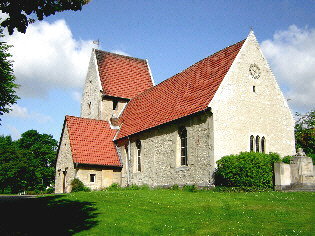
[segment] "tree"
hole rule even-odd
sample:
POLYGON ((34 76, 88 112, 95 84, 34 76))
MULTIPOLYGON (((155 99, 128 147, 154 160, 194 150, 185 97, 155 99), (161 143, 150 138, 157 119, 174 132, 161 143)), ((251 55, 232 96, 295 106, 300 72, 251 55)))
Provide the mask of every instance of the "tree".
POLYGON ((27 156, 28 158, 29 172, 26 177, 27 179, 28 187, 34 190, 42 190, 46 187, 53 183, 55 178, 56 152, 58 145, 56 140, 50 135, 44 134, 40 134, 35 130, 29 130, 22 134, 20 139, 16 142, 20 150, 28 151, 27 156))
MULTIPOLYGON (((16 93, 15 89, 19 87, 18 86, 15 82, 15 77, 13 74, 12 64, 9 60, 8 58, 12 56, 8 53, 8 50, 10 46, 8 45, 4 42, 0 41, 0 115, 4 115, 2 114, 7 113, 10 111, 10 106, 14 104, 19 98, 16 94, 16 93)), ((2 30, 0 27, 0 38, 3 37, 2 30)))
POLYGON ((15 27, 20 33, 25 33, 27 26, 31 23, 35 22, 35 19, 31 18, 30 15, 36 16, 39 21, 43 20, 43 18, 48 16, 53 15, 57 12, 61 12, 67 10, 72 10, 74 11, 81 10, 83 5, 87 4, 91 0, 36 0, 2 0, 0 3, 0 10, 4 13, 6 13, 10 16, 2 22, 1 25, 2 27, 6 27, 11 35, 13 34, 15 27))
POLYGON ((57 142, 51 135, 41 134, 34 130, 29 130, 22 134, 21 140, 13 141, 10 136, 2 137, 0 135, 0 189, 3 193, 6 189, 7 192, 16 193, 24 191, 38 191, 45 190, 46 187, 54 183, 56 158, 57 142))
POLYGON ((314 155, 315 153, 315 109, 314 109, 309 112, 302 114, 296 113, 297 118, 298 118, 296 122, 295 129, 296 148, 302 148, 307 155, 314 155))

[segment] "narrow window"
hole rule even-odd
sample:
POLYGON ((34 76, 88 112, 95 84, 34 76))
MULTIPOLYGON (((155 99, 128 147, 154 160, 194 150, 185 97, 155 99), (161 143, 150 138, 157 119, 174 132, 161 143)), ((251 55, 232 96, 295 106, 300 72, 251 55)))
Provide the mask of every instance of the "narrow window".
POLYGON ((259 151, 260 139, 258 135, 256 137, 256 152, 259 152, 260 150, 259 151))
POLYGON ((91 183, 95 183, 95 174, 90 174, 90 181, 91 183))
POLYGON ((141 172, 141 142, 140 140, 136 140, 137 154, 137 171, 141 172))
POLYGON ((179 131, 181 143, 181 165, 186 165, 186 166, 188 165, 187 158, 187 132, 186 128, 182 127, 179 131))
POLYGON ((265 153, 265 137, 262 137, 261 142, 261 149, 262 153, 265 153))
POLYGON ((252 134, 250 137, 250 152, 253 152, 254 150, 254 137, 252 134))
POLYGON ((114 99, 113 102, 113 110, 116 110, 118 104, 118 100, 116 99, 114 99))

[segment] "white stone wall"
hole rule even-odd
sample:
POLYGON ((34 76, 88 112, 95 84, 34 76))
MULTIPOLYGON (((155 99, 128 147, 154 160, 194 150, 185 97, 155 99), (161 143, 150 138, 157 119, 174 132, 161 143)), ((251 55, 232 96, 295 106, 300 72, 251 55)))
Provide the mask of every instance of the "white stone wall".
POLYGON ((64 173, 62 172, 66 171, 67 172, 65 176, 65 192, 67 193, 71 192, 71 182, 73 179, 75 175, 74 164, 73 165, 72 153, 70 143, 69 135, 67 125, 65 125, 63 133, 61 140, 59 151, 57 155, 56 171, 55 184, 55 193, 63 193, 63 183, 64 173))
POLYGON ((209 111, 205 111, 167 124, 133 135, 130 139, 131 146, 130 150, 131 158, 129 163, 127 163, 127 154, 124 146, 118 147, 124 164, 122 172, 122 186, 127 185, 128 168, 130 175, 130 184, 134 184, 139 185, 146 184, 152 187, 161 186, 171 186, 175 184, 182 185, 189 184, 196 184, 200 186, 209 186, 213 184, 212 174, 214 169, 213 154, 213 136, 212 117, 209 111), (178 129, 182 126, 186 127, 187 131, 187 140, 188 166, 179 166, 176 164, 178 144, 180 145, 177 138, 178 134, 178 129), (141 140, 141 172, 138 172, 136 166, 137 165, 136 144, 137 139, 141 140))
POLYGON ((95 54, 93 50, 90 60, 87 74, 81 100, 81 117, 86 118, 97 119, 101 119, 101 95, 101 86, 99 77, 98 73, 98 69, 95 54))
POLYGON ((243 151, 250 151, 250 135, 265 137, 266 141, 266 153, 273 152, 279 153, 282 156, 291 155, 295 154, 294 124, 294 118, 270 68, 252 32, 248 37, 217 92, 209 105, 214 115, 214 153, 215 161, 219 160, 222 156, 233 154, 237 154, 243 151), (256 64, 260 69, 261 73, 259 79, 253 79, 249 71, 250 64, 256 64), (253 92, 253 86, 255 86, 255 92, 253 92))

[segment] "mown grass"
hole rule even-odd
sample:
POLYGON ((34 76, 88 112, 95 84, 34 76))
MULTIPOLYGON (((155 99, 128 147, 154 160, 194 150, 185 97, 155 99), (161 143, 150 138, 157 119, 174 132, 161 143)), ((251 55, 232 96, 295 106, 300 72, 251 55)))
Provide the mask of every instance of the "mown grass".
POLYGON ((168 190, 164 189, 154 190, 133 190, 82 192, 60 195, 43 196, 35 198, 2 196, 0 200, 0 235, 131 235, 314 235, 314 225, 315 221, 314 212, 315 208, 314 200, 315 192, 261 192, 235 193, 207 191, 190 192, 179 190, 168 190))
POLYGON ((80 231, 77 235, 184 235, 298 235, 314 235, 314 225, 315 221, 314 214, 314 193, 310 192, 267 192, 233 193, 206 191, 191 192, 168 190, 121 190, 119 191, 103 191, 87 193, 82 192, 64 195, 63 198, 70 201, 76 201, 91 202, 95 205, 96 211, 95 225, 87 230, 80 231))

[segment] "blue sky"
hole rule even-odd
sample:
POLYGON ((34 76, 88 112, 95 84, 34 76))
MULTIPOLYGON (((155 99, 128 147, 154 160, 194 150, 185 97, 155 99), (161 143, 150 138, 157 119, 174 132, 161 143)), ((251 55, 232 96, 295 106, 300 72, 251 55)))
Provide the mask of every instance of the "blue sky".
POLYGON ((289 101, 292 112, 305 112, 315 107, 315 99, 313 94, 315 90, 315 1, 309 1, 146 1, 113 1, 93 0, 79 12, 62 12, 29 26, 25 35, 15 32, 12 36, 6 35, 5 40, 14 46, 11 51, 17 83, 21 85, 18 94, 21 98, 13 108, 12 112, 1 117, 0 135, 10 135, 16 140, 22 133, 30 129, 35 129, 42 133, 52 134, 59 141, 65 114, 80 116, 80 98, 91 52, 93 45, 92 41, 100 39, 100 50, 119 53, 148 60, 156 84, 183 70, 189 66, 221 49, 246 38, 252 26, 255 34, 285 96, 289 101))

